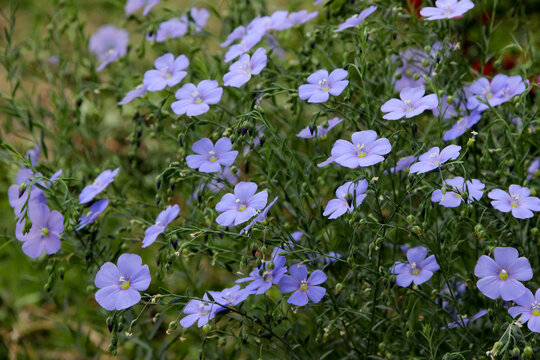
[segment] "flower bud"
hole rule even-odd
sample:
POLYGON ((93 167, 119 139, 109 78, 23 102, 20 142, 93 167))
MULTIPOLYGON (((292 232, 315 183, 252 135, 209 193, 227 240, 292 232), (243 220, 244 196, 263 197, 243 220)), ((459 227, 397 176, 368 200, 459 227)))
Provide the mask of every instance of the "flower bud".
POLYGON ((420 235, 422 230, 419 226, 416 225, 411 228, 412 232, 416 234, 416 235, 420 235))
POLYGON ((415 217, 411 214, 407 216, 407 220, 408 224, 413 224, 415 220, 415 217))
POLYGON ((204 325, 202 329, 205 334, 208 334, 211 330, 212 329, 210 324, 205 324, 207 325, 204 325))
POLYGON ((169 335, 177 328, 178 324, 176 321, 171 321, 169 324, 167 331, 166 330, 167 335, 169 335))
POLYGON ((528 358, 532 358, 534 354, 533 348, 529 346, 526 346, 523 351, 523 355, 528 358))
POLYGON ((109 331, 110 332, 112 332, 114 326, 115 320, 114 316, 110 316, 106 318, 106 324, 109 331))
POLYGON ((30 230, 32 226, 32 224, 29 218, 28 217, 25 221, 25 222, 23 230, 23 234, 27 234, 30 230))
POLYGON ((343 287, 343 284, 342 283, 338 283, 337 285, 336 283, 335 289, 335 293, 338 294, 342 291, 343 287))

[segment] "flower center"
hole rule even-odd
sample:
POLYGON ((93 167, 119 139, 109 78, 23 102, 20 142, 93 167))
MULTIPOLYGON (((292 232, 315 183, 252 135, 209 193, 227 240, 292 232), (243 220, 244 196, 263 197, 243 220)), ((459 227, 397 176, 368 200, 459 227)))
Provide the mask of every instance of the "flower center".
POLYGON ((518 207, 519 205, 519 194, 511 194, 512 201, 511 204, 512 207, 518 207))
POLYGON ((326 91, 330 90, 329 89, 328 81, 327 79, 323 79, 319 81, 319 85, 321 90, 326 91))
POLYGON ((127 279, 123 276, 120 277, 121 288, 125 290, 129 288, 130 286, 130 281, 126 280, 127 279))
POLYGON ((245 61, 242 65, 242 69, 246 74, 250 74, 252 70, 249 62, 247 61, 245 61))
POLYGON ((273 280, 273 272, 271 271, 265 271, 262 276, 265 282, 272 282, 273 280))
POLYGON ((506 270, 504 269, 502 269, 499 275, 499 277, 501 280, 505 280, 508 279, 508 274, 506 270))
POLYGON ((199 310, 200 317, 201 316, 207 315, 210 312, 209 305, 207 302, 202 302, 198 304, 199 310))
POLYGON ((360 158, 362 158, 366 156, 366 153, 363 151, 359 151, 357 156, 360 158))
POLYGON ((308 285, 306 280, 302 280, 300 286, 300 290, 305 291, 307 290, 309 286, 308 285))
POLYGON ((197 91, 195 91, 191 94, 194 99, 194 102, 197 104, 201 104, 203 101, 201 97, 199 92, 197 91))
POLYGON ((216 162, 217 160, 216 156, 212 155, 209 159, 210 162, 216 162))
POLYGON ((531 306, 532 308, 532 312, 533 316, 540 316, 540 303, 539 303, 536 301, 535 300, 531 306))
POLYGON ((404 99, 404 103, 406 106, 406 112, 410 112, 414 110, 414 108, 411 104, 411 100, 409 99, 405 100, 404 99))
POLYGON ((420 273, 420 269, 418 268, 416 263, 414 262, 412 263, 411 264, 412 274, 415 276, 419 274, 420 273))
POLYGON ((50 232, 48 228, 44 227, 45 228, 41 228, 40 231, 41 236, 46 237, 44 236, 48 236, 50 232))
POLYGON ((238 210, 242 212, 243 211, 248 207, 244 204, 240 204, 242 205, 239 205, 238 210))

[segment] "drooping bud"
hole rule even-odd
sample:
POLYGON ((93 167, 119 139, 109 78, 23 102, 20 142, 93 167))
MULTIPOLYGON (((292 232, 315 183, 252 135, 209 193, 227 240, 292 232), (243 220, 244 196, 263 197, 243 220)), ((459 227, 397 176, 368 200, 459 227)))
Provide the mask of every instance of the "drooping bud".
POLYGON ((110 332, 112 332, 114 325, 115 321, 115 317, 114 316, 110 316, 106 318, 106 324, 109 331, 110 332))

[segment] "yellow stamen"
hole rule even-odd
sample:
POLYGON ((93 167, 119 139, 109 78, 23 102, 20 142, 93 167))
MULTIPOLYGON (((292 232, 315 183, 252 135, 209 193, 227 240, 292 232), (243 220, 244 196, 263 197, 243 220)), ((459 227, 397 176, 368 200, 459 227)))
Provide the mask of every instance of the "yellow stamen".
POLYGON ((121 288, 125 290, 129 288, 130 286, 130 281, 125 280, 125 279, 122 275, 120 278, 121 286, 121 288))

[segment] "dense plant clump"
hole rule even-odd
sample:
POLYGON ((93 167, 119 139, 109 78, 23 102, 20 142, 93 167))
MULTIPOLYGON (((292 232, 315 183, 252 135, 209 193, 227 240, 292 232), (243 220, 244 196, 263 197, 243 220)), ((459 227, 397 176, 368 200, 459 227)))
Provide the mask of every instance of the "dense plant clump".
POLYGON ((0 152, 3 191, 0 254, 0 358, 97 358, 111 354, 123 359, 385 359, 390 358, 455 359, 536 358, 540 352, 539 225, 540 149, 540 27, 540 10, 535 1, 503 2, 495 0, 360 0, 274 1, 232 0, 195 2, 150 0, 111 1, 84 5, 72 0, 53 0, 41 3, 11 1, 1 8, 4 23, 2 61, 0 152))

